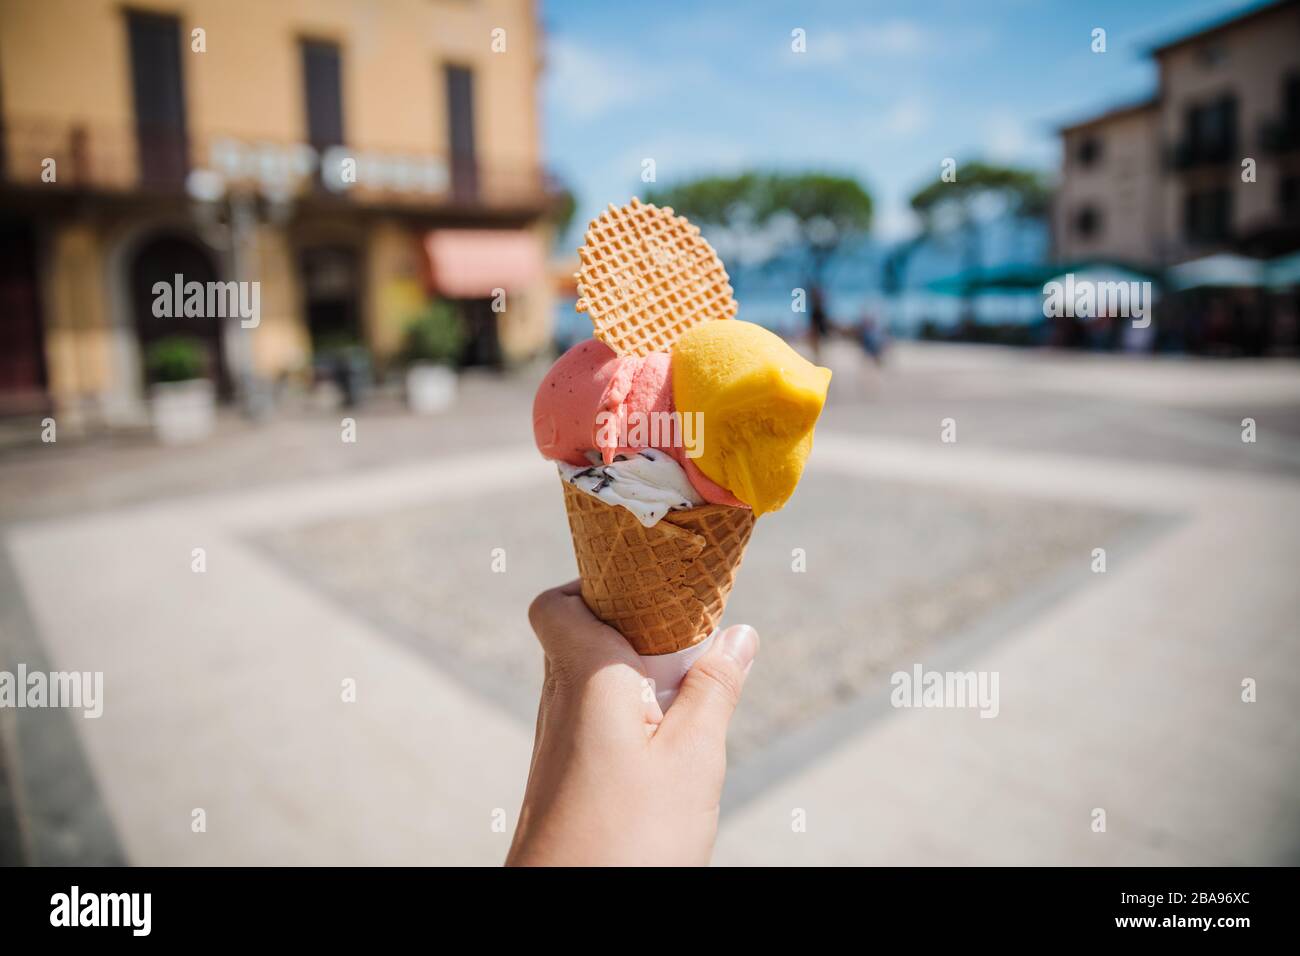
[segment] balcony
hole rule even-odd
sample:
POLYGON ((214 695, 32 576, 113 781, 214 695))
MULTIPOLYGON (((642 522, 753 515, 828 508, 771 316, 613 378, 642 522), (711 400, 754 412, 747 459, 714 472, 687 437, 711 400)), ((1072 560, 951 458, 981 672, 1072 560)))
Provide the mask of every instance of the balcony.
POLYGON ((1167 167, 1176 171, 1185 171, 1199 168, 1235 165, 1239 160, 1235 143, 1225 140, 1206 143, 1186 139, 1172 145, 1167 152, 1167 167))
POLYGON ((1292 152, 1300 149, 1300 117, 1292 117, 1266 121, 1261 124, 1259 140, 1261 148, 1265 152, 1274 154, 1292 152))
POLYGON ((173 130, 28 120, 0 124, 0 185, 7 189, 147 198, 218 198, 229 193, 257 194, 273 201, 335 202, 363 207, 467 214, 530 215, 547 209, 556 187, 540 167, 485 163, 481 159, 402 149, 335 147, 320 151, 305 143, 215 134, 188 137, 173 130))

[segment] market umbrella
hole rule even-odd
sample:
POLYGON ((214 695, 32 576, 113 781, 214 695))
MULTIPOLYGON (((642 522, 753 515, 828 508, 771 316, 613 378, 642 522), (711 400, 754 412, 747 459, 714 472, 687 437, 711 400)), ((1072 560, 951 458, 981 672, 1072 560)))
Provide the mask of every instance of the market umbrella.
POLYGON ((1201 288, 1260 288, 1267 284, 1265 264, 1259 260, 1231 253, 1221 253, 1182 263, 1169 269, 1169 288, 1180 291, 1201 288))
POLYGON ((1270 287, 1276 289, 1283 289, 1300 285, 1300 251, 1289 255, 1270 260, 1266 265, 1267 282, 1270 287))

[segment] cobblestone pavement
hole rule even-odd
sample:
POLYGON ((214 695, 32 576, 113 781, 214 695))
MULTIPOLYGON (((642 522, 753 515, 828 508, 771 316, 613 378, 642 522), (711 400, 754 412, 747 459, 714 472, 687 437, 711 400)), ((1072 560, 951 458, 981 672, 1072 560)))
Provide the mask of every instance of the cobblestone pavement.
MULTIPOLYGON (((727 616, 758 625, 765 642, 734 728, 719 863, 1278 862, 1300 860, 1300 604, 1294 588, 1300 533, 1300 366, 1283 363, 1154 362, 983 349, 904 347, 879 371, 841 350, 830 357, 837 379, 806 483, 789 508, 759 524, 727 616), (1001 712, 989 721, 970 711, 891 708, 889 675, 913 667, 998 674, 1001 712), (941 419, 956 420, 957 444, 939 442, 941 419), (1244 417, 1257 420, 1258 442, 1240 441, 1244 417), (1258 702, 1243 704, 1241 683, 1258 680, 1258 702), (1094 548, 1106 549, 1107 572, 1093 573, 1094 548), (1106 833, 1090 828, 1096 808, 1108 811, 1106 833), (793 549, 806 553, 806 573, 792 570, 793 549)), ((416 419, 382 402, 357 414, 359 442, 341 444, 337 418, 322 413, 253 426, 229 418, 214 441, 178 455, 138 437, 11 446, 0 459, 2 669, 20 661, 105 673, 106 711, 98 721, 47 711, 0 711, 1 773, 12 794, 1 802, 2 851, 38 861, 82 858, 157 863, 499 862, 509 837, 489 825, 498 807, 513 818, 526 772, 539 660, 522 612, 533 593, 575 573, 555 477, 528 449, 531 374, 468 380, 457 418, 416 419), (190 572, 192 548, 205 548, 207 573, 190 572), (340 703, 341 681, 356 681, 357 703, 340 703), (204 808, 208 833, 192 833, 191 813, 204 808), (492 549, 505 548, 507 572, 492 572, 492 549)))
MULTIPOLYGON (((1114 547, 1138 520, 1116 510, 914 489, 900 483, 853 481, 812 472, 791 507, 759 523, 729 607, 728 620, 764 622, 764 667, 755 671, 731 734, 731 755, 742 762, 787 731, 852 699, 902 661, 910 661, 960 625, 1035 587, 1072 564, 1084 567, 1093 546, 1114 547), (812 570, 793 573, 795 548, 801 548, 812 570)), ((558 487, 542 484, 486 508, 458 509, 427 505, 282 531, 265 539, 269 551, 333 600, 477 685, 522 720, 531 719, 539 686, 539 659, 531 641, 520 641, 512 620, 537 592, 576 572, 558 487), (493 572, 492 552, 499 547, 507 560, 505 574, 493 572)))

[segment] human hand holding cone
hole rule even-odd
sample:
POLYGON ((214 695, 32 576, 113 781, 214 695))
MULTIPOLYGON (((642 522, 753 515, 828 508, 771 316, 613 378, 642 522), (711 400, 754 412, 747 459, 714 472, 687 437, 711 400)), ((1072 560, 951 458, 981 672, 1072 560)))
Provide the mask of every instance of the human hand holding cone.
POLYGON ((734 319, 737 309, 725 268, 698 229, 679 215, 633 199, 627 207, 612 206, 590 225, 580 255, 577 308, 591 316, 596 340, 580 343, 559 359, 539 388, 533 409, 538 448, 559 466, 584 601, 601 620, 619 630, 653 671, 671 673, 669 655, 694 658, 719 624, 758 513, 780 508, 793 490, 811 446, 812 427, 824 401, 830 372, 814 367, 769 331, 734 319), (693 447, 624 429, 614 439, 597 423, 624 425, 637 415, 668 415, 678 427, 673 438, 692 437, 693 447), (695 431, 680 425, 687 414, 700 424, 695 431))

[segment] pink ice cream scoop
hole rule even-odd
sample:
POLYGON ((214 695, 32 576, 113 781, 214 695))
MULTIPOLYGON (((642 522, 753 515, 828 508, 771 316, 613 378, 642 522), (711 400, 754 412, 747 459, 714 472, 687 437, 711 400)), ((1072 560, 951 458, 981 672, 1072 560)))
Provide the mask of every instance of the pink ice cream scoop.
POLYGON ((713 481, 701 472, 692 459, 686 456, 683 449, 670 449, 670 451, 681 463, 688 479, 699 495, 709 503, 726 505, 734 507, 749 508, 747 504, 741 501, 724 488, 713 481))
POLYGON ((629 410, 671 411, 671 390, 667 371, 668 355, 661 355, 662 362, 649 363, 635 357, 620 357, 600 341, 592 339, 583 341, 569 350, 556 361, 539 387, 534 401, 533 422, 536 445, 545 457, 578 465, 587 464, 586 451, 597 447, 608 464, 620 450, 611 439, 625 433, 625 429, 599 428, 598 417, 602 412, 613 415, 615 424, 625 420, 629 410))
MULTIPOLYGON (((673 413, 670 354, 654 353, 646 357, 618 356, 606 344, 590 338, 569 349, 553 365, 537 390, 533 410, 534 437, 539 450, 546 458, 580 466, 588 464, 586 453, 596 447, 607 464, 621 453, 629 453, 651 445, 618 446, 617 437, 635 438, 638 430, 625 426, 633 414, 673 413), (601 420, 612 427, 601 428, 597 420, 602 411, 613 417, 601 420)), ((743 503, 705 476, 679 446, 662 448, 681 464, 692 486, 706 502, 744 507, 743 503)))

